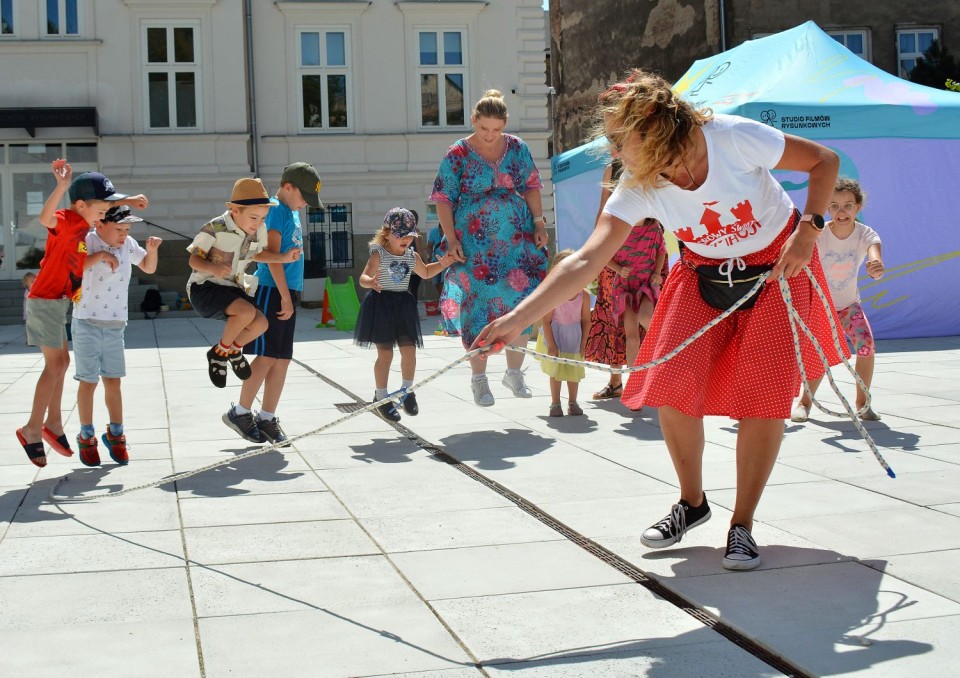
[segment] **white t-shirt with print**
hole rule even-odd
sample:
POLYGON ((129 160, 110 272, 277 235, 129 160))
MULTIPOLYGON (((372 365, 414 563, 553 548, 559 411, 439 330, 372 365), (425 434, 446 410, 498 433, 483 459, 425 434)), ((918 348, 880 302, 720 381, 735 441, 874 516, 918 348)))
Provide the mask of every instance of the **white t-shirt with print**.
POLYGON ((632 225, 645 218, 657 219, 692 251, 703 256, 718 259, 739 257, 762 250, 773 242, 787 224, 794 209, 791 198, 768 171, 779 163, 785 148, 784 134, 775 128, 738 116, 717 114, 702 127, 707 146, 708 174, 703 184, 695 190, 684 190, 672 184, 654 188, 625 188, 622 181, 604 207, 604 211, 632 225))
POLYGON ((829 225, 818 238, 817 247, 824 272, 835 308, 841 310, 860 300, 860 294, 857 282, 859 270, 867 255, 868 248, 872 245, 882 243, 879 235, 871 228, 859 222, 855 222, 854 231, 844 239, 837 238, 829 225))
POLYGON ((80 299, 74 306, 73 314, 74 318, 100 322, 126 322, 128 318, 128 295, 132 269, 132 265, 139 265, 146 255, 146 250, 140 246, 134 238, 128 236, 121 247, 117 248, 109 246, 92 228, 86 236, 85 242, 88 256, 105 251, 115 256, 120 263, 114 271, 106 261, 99 261, 85 270, 82 278, 80 299))

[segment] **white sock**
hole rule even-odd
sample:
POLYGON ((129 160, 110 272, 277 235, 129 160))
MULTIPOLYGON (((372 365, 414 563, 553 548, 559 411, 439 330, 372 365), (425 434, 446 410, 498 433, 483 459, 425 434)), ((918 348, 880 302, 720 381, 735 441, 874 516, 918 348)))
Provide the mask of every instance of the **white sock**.
POLYGON ((404 379, 401 384, 402 388, 409 389, 413 384, 413 380, 408 380, 404 379))
POLYGON ((507 368, 506 373, 509 374, 520 374, 521 370, 517 368, 507 368))
POLYGON ((246 408, 239 404, 234 405, 234 410, 235 414, 241 415, 250 413, 251 411, 250 409, 246 408))
POLYGON ((375 388, 375 401, 381 400, 387 396, 388 392, 386 388, 375 388))
POLYGON ((258 418, 265 421, 273 420, 275 417, 275 413, 260 410, 258 414, 258 418))
POLYGON ((473 381, 478 381, 482 380, 486 378, 486 374, 484 373, 475 373, 471 376, 473 381))

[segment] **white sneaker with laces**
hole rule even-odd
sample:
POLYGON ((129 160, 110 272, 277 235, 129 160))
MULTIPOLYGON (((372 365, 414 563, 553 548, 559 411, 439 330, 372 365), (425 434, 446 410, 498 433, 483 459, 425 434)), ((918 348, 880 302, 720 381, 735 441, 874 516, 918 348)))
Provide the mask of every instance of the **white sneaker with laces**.
POLYGON ((495 399, 489 388, 488 378, 484 374, 482 377, 474 378, 471 383, 472 390, 475 404, 482 407, 488 407, 494 405, 495 399))
POLYGON ((531 398, 533 394, 525 383, 523 373, 519 370, 512 372, 508 369, 503 378, 502 384, 511 390, 515 397, 524 398, 531 398))

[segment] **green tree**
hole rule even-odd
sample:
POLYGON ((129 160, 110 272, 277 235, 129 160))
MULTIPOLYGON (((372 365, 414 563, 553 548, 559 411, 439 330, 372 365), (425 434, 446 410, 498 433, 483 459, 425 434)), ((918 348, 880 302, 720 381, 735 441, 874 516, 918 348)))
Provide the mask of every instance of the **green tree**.
POLYGON ((960 69, 952 56, 939 40, 934 40, 921 57, 917 59, 916 65, 909 74, 909 80, 916 83, 940 89, 946 89, 946 81, 951 80, 960 80, 960 69))

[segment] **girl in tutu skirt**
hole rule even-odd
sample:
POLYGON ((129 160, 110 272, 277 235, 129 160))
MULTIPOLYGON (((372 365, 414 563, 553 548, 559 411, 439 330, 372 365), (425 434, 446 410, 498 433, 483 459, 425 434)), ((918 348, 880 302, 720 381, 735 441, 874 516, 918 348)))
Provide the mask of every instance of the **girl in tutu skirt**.
MULTIPOLYGON (((378 354, 374 367, 375 387, 375 401, 386 397, 389 372, 393 357, 393 347, 398 345, 401 357, 402 387, 412 387, 416 366, 416 348, 423 344, 416 298, 408 291, 411 273, 425 279, 437 275, 454 261, 449 252, 440 260, 426 265, 411 246, 418 235, 415 215, 408 210, 397 207, 387 213, 382 227, 370 242, 370 257, 359 279, 360 286, 371 290, 362 302, 354 336, 355 343, 363 347, 376 346, 378 354)), ((402 407, 408 415, 415 416, 419 411, 415 395, 412 391, 403 399, 402 407)), ((383 416, 392 421, 400 421, 400 414, 390 402, 377 408, 383 416)))
MULTIPOLYGON (((591 320, 589 296, 584 290, 580 290, 574 297, 561 304, 543 317, 541 330, 538 337, 536 351, 554 356, 582 361, 585 350, 591 320)), ((550 388, 552 400, 549 412, 550 417, 564 416, 560 400, 561 382, 567 382, 568 398, 568 414, 576 416, 584 414, 577 402, 578 387, 585 374, 584 366, 563 364, 540 359, 542 371, 550 377, 550 388)), ((551 269, 574 252, 571 248, 557 253, 551 263, 551 269)))

